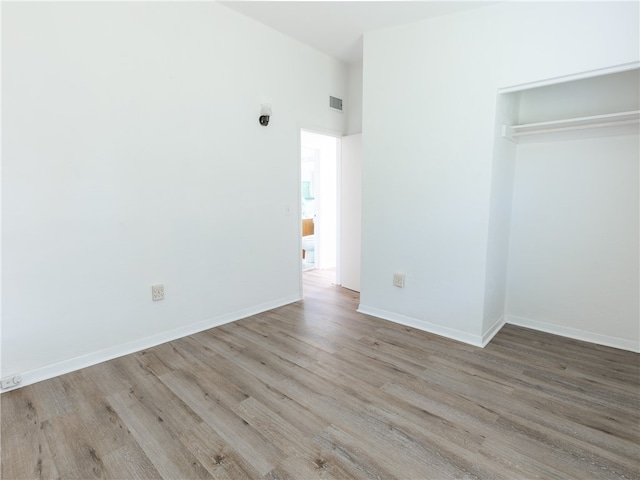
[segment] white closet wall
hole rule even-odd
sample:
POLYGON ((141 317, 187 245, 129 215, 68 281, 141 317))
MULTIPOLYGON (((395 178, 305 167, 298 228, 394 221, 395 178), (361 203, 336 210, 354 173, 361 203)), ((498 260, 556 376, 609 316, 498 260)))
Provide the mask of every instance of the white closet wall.
POLYGON ((640 104, 640 77, 638 69, 618 73, 593 77, 577 81, 568 82, 541 88, 536 88, 520 92, 519 99, 518 119, 519 123, 532 123, 620 112, 637 109, 640 104))
MULTIPOLYGON (((603 135, 596 131, 581 138, 538 137, 517 145, 507 286, 506 309, 508 322, 607 345, 637 350, 640 336, 639 279, 639 176, 640 140, 638 134, 603 135)), ((573 116, 597 115, 638 109, 638 76, 636 71, 519 93, 520 111, 519 123, 564 119, 573 116)))

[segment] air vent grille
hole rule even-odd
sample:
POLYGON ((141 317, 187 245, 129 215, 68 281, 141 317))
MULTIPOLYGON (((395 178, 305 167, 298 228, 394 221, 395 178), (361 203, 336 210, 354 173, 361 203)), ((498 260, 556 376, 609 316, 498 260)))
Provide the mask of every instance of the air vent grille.
POLYGON ((343 110, 343 100, 336 97, 330 96, 330 108, 341 111, 343 110))

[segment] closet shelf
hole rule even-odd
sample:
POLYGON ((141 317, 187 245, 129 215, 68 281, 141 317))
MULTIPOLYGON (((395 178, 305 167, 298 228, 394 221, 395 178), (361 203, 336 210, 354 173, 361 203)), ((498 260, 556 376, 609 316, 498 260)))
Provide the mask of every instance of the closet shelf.
POLYGON ((640 124, 640 110, 631 111, 608 114, 573 118, 560 120, 508 126, 504 124, 503 129, 503 136, 514 141, 530 136, 560 133, 564 132, 585 131, 597 129, 612 129, 615 127, 621 127, 620 133, 633 133, 636 128, 632 126, 640 124))

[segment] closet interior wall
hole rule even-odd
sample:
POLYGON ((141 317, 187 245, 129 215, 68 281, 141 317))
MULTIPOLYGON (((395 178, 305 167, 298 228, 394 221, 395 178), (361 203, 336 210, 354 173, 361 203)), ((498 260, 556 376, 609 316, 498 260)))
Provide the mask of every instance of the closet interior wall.
POLYGON ((507 269, 505 316, 507 322, 593 342, 637 351, 640 336, 639 275, 639 217, 639 178, 640 140, 638 135, 639 85, 638 69, 625 72, 528 90, 510 94, 512 102, 517 105, 517 124, 553 123, 551 128, 540 128, 540 133, 517 138, 507 269), (597 120, 589 120, 595 127, 584 127, 585 122, 574 120, 593 117, 597 120))

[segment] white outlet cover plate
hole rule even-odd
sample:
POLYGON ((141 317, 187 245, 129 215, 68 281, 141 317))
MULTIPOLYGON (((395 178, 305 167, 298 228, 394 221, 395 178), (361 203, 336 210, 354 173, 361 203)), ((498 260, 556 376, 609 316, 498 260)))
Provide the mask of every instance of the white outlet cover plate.
POLYGON ((8 377, 1 380, 1 388, 4 389, 16 386, 21 384, 22 380, 20 375, 13 375, 15 376, 8 377))
POLYGON ((160 284, 156 285, 152 285, 151 290, 152 288, 152 300, 155 301, 163 300, 164 298, 164 285, 160 284))

